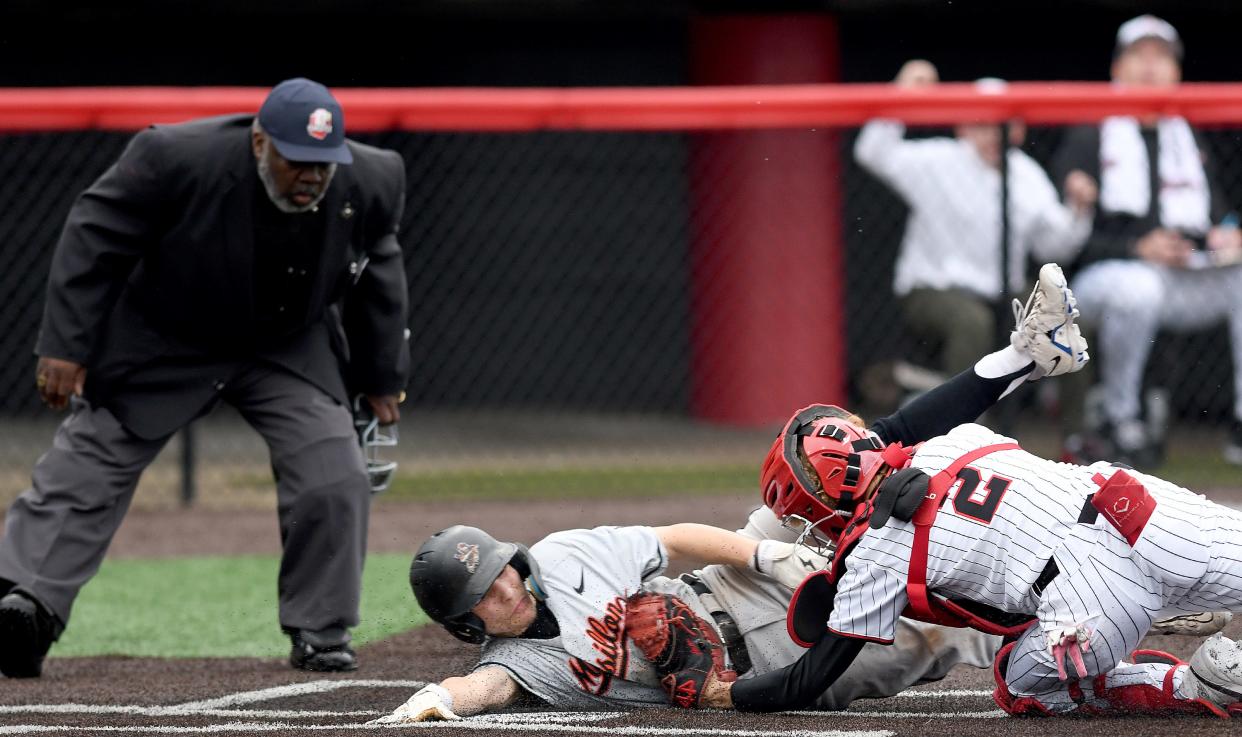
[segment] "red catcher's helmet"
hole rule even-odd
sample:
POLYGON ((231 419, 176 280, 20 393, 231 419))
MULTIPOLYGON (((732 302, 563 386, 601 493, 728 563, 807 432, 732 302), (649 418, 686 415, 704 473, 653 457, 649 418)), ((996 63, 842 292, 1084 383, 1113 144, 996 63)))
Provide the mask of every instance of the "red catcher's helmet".
POLYGON ((873 479, 887 467, 881 451, 886 447, 875 433, 858 427, 849 420, 853 414, 835 405, 811 405, 795 414, 773 444, 765 460, 760 479, 764 502, 779 518, 800 517, 813 525, 821 523, 835 538, 848 524, 856 507, 867 500, 873 479))

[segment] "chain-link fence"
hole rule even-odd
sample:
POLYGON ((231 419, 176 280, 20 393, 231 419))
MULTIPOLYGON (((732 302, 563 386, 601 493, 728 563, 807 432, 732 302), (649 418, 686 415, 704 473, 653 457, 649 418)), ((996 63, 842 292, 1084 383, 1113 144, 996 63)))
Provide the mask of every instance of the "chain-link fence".
MULTIPOLYGON (((413 367, 401 453, 403 475, 463 472, 486 465, 518 469, 594 465, 616 469, 727 466, 738 473, 705 484, 750 483, 773 428, 716 424, 696 398, 702 384, 723 382, 704 361, 728 351, 707 341, 716 319, 739 319, 726 308, 747 299, 736 273, 769 279, 760 263, 721 266, 720 259, 785 260, 790 222, 771 229, 772 238, 746 252, 724 242, 730 228, 751 228, 763 240, 764 213, 751 181, 764 165, 763 146, 788 156, 815 149, 834 170, 824 172, 827 191, 805 191, 808 178, 784 180, 779 156, 769 176, 781 201, 801 197, 827 213, 817 226, 840 259, 840 273, 815 278, 832 297, 825 303, 784 291, 781 284, 760 284, 773 320, 818 324, 842 364, 844 396, 827 397, 886 413, 943 367, 945 346, 909 325, 894 291, 894 272, 907 224, 908 200, 861 167, 854 154, 857 128, 730 134, 763 136, 761 145, 723 146, 696 132, 383 133, 357 137, 399 151, 407 162, 407 199, 403 237, 410 285, 413 367), (838 300, 844 313, 835 317, 813 312, 838 300), (480 417, 501 418, 482 431, 480 417), (783 150, 782 136, 798 142, 783 150)), ((74 197, 121 153, 127 133, 64 132, 0 136, 0 403, 0 497, 11 498, 25 486, 31 465, 49 442, 57 417, 40 407, 33 385, 34 345, 49 264, 60 228, 74 197)), ((1232 367, 1227 330, 1219 323, 1184 336, 1164 333, 1146 370, 1147 384, 1167 388, 1174 421, 1223 428, 1232 416, 1232 367)), ((226 410, 196 424, 197 484, 203 500, 270 502, 270 474, 260 439, 226 410)), ((1225 201, 1242 204, 1242 141, 1235 130, 1216 129, 1202 135, 1225 201)), ((146 478, 140 499, 174 501, 180 489, 179 443, 173 443, 146 478)), ((1062 128, 1031 129, 1022 149, 1046 167, 1065 136, 1062 128)), ((1057 405, 1055 389, 1021 399, 1023 418, 1044 416, 1057 405)), ((953 132, 920 130, 909 137, 951 136, 953 132)), ((759 361, 781 363, 782 355, 765 355, 759 361)), ((989 309, 1007 315, 997 299, 989 309)), ((821 268, 813 261, 793 268, 821 268)))

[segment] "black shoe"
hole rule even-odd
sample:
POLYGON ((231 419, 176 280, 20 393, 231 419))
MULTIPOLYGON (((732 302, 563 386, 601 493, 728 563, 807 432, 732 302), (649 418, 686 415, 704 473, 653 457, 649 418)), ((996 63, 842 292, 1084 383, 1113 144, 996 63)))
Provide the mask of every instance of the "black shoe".
POLYGON ((338 635, 326 639, 322 633, 303 630, 295 630, 288 633, 292 642, 290 661, 291 666, 298 669, 316 672, 345 672, 357 670, 357 654, 349 645, 349 639, 347 631, 343 639, 338 635))
POLYGON ((58 637, 62 628, 58 619, 32 598, 20 592, 12 592, 0 599, 0 673, 10 678, 34 678, 40 676, 44 659, 51 645, 58 637))

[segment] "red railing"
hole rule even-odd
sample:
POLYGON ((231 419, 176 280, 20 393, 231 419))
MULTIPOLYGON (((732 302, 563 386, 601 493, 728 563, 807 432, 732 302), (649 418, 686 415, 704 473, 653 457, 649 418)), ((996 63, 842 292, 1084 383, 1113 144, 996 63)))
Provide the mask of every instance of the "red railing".
MULTIPOLYGON (((858 125, 873 117, 897 117, 913 124, 950 124, 966 119, 986 122, 1018 117, 1034 124, 1086 123, 1117 114, 1178 114, 1199 125, 1242 121, 1242 83, 1186 83, 1174 89, 1118 89, 1106 83, 1048 82, 1013 82, 1001 93, 985 93, 968 83, 947 83, 925 90, 899 90, 888 84, 863 84, 653 88, 339 88, 334 90, 346 111, 350 131, 401 130, 626 130, 749 129, 858 125)), ((84 129, 133 130, 154 122, 173 122, 208 115, 256 110, 267 91, 262 88, 222 87, 184 88, 150 87, 107 88, 0 88, 0 132, 84 129)))

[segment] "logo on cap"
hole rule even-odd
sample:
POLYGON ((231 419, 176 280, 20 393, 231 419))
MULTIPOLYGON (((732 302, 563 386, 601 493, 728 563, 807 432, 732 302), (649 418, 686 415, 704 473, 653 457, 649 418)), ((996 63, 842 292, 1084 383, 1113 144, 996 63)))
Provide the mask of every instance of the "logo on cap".
POLYGON ((309 116, 307 126, 307 132, 312 138, 322 141, 332 132, 332 113, 326 109, 322 108, 316 108, 309 116))
POLYGON ((465 565, 469 574, 474 574, 479 565, 480 559, 478 545, 459 542, 456 547, 457 552, 453 557, 457 560, 465 565))

